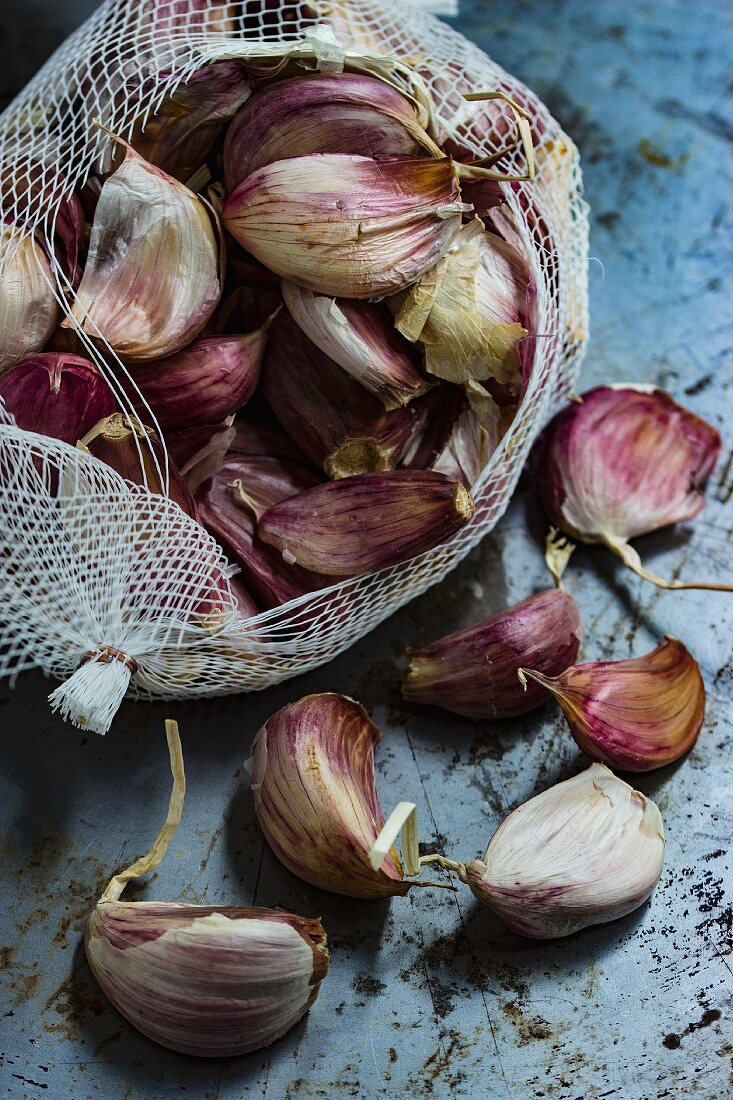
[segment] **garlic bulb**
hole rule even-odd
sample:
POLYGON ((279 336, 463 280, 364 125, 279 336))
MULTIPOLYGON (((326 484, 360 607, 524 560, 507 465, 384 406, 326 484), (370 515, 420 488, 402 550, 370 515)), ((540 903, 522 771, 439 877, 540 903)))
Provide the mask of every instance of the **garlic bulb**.
POLYGON ((234 189, 223 207, 223 222, 238 242, 274 272, 316 293, 345 298, 374 298, 397 291, 417 279, 442 256, 459 227, 463 210, 456 171, 450 159, 395 157, 381 162, 361 155, 315 154, 273 162, 256 170, 234 189))
POLYGON ((127 882, 155 868, 161 861, 180 820, 185 784, 177 724, 166 722, 174 784, 167 819, 150 852, 112 880, 87 920, 84 943, 89 966, 107 997, 128 1021, 157 1043, 181 1053, 218 1058, 244 1054, 271 1044, 302 1018, 316 998, 329 965, 325 933, 319 921, 272 909, 149 902, 121 902, 120 896, 127 882))
POLYGON ((629 539, 696 516, 704 506, 704 488, 720 454, 721 442, 718 430, 676 403, 667 392, 651 387, 626 384, 594 388, 558 414, 547 428, 538 477, 540 496, 551 523, 580 542, 605 544, 634 572, 662 588, 703 588, 732 592, 732 585, 693 583, 663 579, 644 567, 629 539))
POLYGON ((684 645, 676 639, 667 636, 651 653, 631 660, 593 662, 566 668, 556 676, 525 668, 519 670, 520 679, 527 685, 527 677, 552 693, 561 705, 573 736, 581 749, 589 756, 625 771, 642 772, 670 763, 685 754, 694 743, 701 729, 705 710, 705 690, 699 666, 684 645))
POLYGON ((147 162, 127 145, 122 165, 104 182, 95 213, 87 261, 71 314, 62 326, 73 327, 76 322, 90 336, 106 340, 121 358, 134 362, 163 358, 179 351, 200 333, 220 298, 219 246, 212 223, 212 214, 202 201, 178 181, 147 162))
POLYGON ((0 397, 20 428, 56 438, 73 445, 100 420, 115 413, 116 403, 108 384, 95 364, 81 356, 52 352, 31 355, 15 363, 0 379, 0 397))
MULTIPOLYGON (((307 696, 280 709, 267 721, 254 740, 251 763, 251 780, 257 818, 267 841, 278 859, 295 875, 322 889, 359 898, 377 898, 406 894, 414 883, 404 880, 401 861, 391 842, 381 845, 385 823, 374 781, 374 748, 381 734, 362 706, 346 696, 326 693, 307 696), (378 841, 380 870, 374 869, 369 854, 378 841)), ((404 850, 409 874, 417 873, 416 832, 411 845, 404 850)))
POLYGON ((477 897, 511 929, 523 935, 543 939, 569 935, 585 927, 619 919, 642 905, 653 892, 663 869, 665 842, 662 821, 656 804, 618 778, 601 764, 594 763, 586 771, 545 791, 514 810, 495 831, 483 859, 461 864, 435 856, 422 857, 420 863, 438 863, 457 873, 477 897))
POLYGON ((58 309, 52 289, 51 268, 45 254, 31 235, 25 235, 18 229, 7 223, 0 223, 0 373, 25 356, 41 350, 55 327, 58 309))

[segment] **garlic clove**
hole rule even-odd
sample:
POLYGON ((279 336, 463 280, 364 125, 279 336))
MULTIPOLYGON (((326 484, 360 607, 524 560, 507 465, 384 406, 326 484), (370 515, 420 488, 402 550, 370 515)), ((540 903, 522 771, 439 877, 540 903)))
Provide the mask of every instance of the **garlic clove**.
POLYGON ((265 354, 262 384, 263 393, 279 421, 309 459, 321 466, 330 477, 335 478, 393 468, 397 464, 428 409, 418 402, 387 412, 381 400, 366 391, 362 385, 312 343, 287 312, 283 311, 273 322, 265 354))
POLYGON ((158 867, 179 824, 186 785, 177 724, 165 722, 174 780, 167 818, 150 851, 112 879, 87 920, 84 942, 88 964, 104 993, 127 1020, 152 1040, 180 1053, 219 1058, 244 1054, 271 1044, 301 1019, 315 1000, 329 961, 325 932, 319 920, 309 919, 276 909, 149 902, 123 902, 118 899, 129 881, 158 867))
POLYGON ((701 729, 705 710, 705 690, 699 666, 684 645, 676 639, 667 636, 653 651, 639 658, 617 661, 591 662, 568 668, 556 675, 523 668, 518 671, 523 683, 529 678, 552 693, 561 705, 572 734, 580 748, 589 756, 625 771, 640 772, 663 766, 683 756, 693 745, 701 729))
MULTIPOLYGON (((161 428, 183 429, 194 425, 213 424, 234 413, 250 399, 258 384, 267 336, 267 325, 252 332, 241 335, 202 337, 171 357, 138 365, 132 372, 134 381, 161 428)), ((144 418, 147 408, 139 401, 139 412, 144 418)))
POLYGON ((90 336, 106 340, 120 357, 132 362, 163 358, 181 350, 200 333, 220 298, 219 247, 209 208, 185 186, 144 160, 128 146, 122 164, 103 184, 94 217, 87 261, 70 317, 62 323, 64 327, 80 326, 90 336))
POLYGON ((465 487, 433 471, 394 470, 383 473, 369 473, 345 478, 314 487, 269 509, 258 523, 258 532, 262 540, 280 551, 285 561, 322 574, 350 577, 391 566, 410 559, 444 542, 469 522, 475 511, 474 502, 465 487))
POLYGON ((332 298, 314 293, 287 281, 283 281, 282 292, 288 311, 299 327, 316 346, 364 387, 379 398, 387 410, 398 408, 428 390, 434 384, 418 369, 416 353, 397 331, 385 306, 377 302, 332 298))
POLYGON ((20 428, 56 438, 72 445, 102 419, 114 413, 117 406, 108 384, 95 364, 80 356, 61 353, 38 353, 16 362, 0 379, 0 397, 20 428))
POLYGON ((525 936, 547 939, 568 935, 586 927, 618 919, 638 908, 648 899, 658 882, 664 864, 665 840, 661 816, 655 803, 625 783, 601 764, 594 763, 586 771, 545 791, 514 810, 495 831, 483 859, 470 861, 459 873, 477 898, 513 930, 525 936))
POLYGON ((459 227, 463 210, 457 176, 451 159, 397 157, 379 161, 367 157, 339 154, 313 154, 274 162, 256 170, 236 187, 223 206, 224 225, 239 243, 273 271, 315 293, 348 298, 375 298, 406 287, 439 260, 459 227))
POLYGON ((280 709, 265 724, 254 740, 251 765, 252 788, 258 821, 268 843, 276 856, 293 874, 322 889, 358 898, 379 898, 406 894, 413 883, 404 880, 401 862, 395 848, 391 847, 376 871, 368 856, 386 822, 376 792, 374 773, 374 748, 381 736, 363 706, 345 696, 333 693, 309 695, 280 709))
POLYGON ((547 700, 546 692, 537 684, 527 685, 532 689, 526 693, 517 677, 518 670, 527 662, 525 655, 532 653, 533 663, 544 668, 548 676, 561 672, 577 658, 582 634, 579 609, 573 597, 562 589, 550 589, 536 594, 490 618, 424 646, 407 649, 409 665, 403 677, 402 694, 408 701, 436 705, 457 714, 476 719, 507 718, 531 710, 547 700))
POLYGON ((460 481, 469 490, 476 484, 499 444, 503 433, 501 429, 498 411, 492 422, 480 416, 473 407, 468 406, 459 416, 443 449, 431 464, 430 468, 456 481, 460 481))
POLYGON ((32 235, 24 235, 22 231, 7 223, 0 223, 0 374, 4 373, 14 362, 42 349, 55 327, 58 309, 52 288, 53 279, 48 259, 32 235))
POLYGON ((594 388, 559 413, 545 432, 537 482, 544 507, 552 523, 580 542, 606 544, 635 573, 663 588, 709 588, 715 590, 733 590, 730 585, 685 583, 677 580, 668 581, 644 568, 629 539, 696 516, 704 506, 704 487, 720 454, 721 442, 716 428, 675 403, 669 394, 653 387, 626 384, 594 388))
POLYGON ((202 424, 165 432, 165 443, 170 457, 193 494, 205 482, 219 471, 236 434, 236 430, 233 425, 234 417, 230 416, 215 424, 202 424))
POLYGON ((399 155, 414 156, 425 150, 435 156, 439 149, 419 124, 415 107, 409 99, 386 81, 360 73, 310 74, 277 82, 263 88, 244 105, 228 129, 224 147, 224 179, 227 190, 231 191, 248 176, 259 168, 283 159, 317 153, 355 154, 377 158, 399 155))

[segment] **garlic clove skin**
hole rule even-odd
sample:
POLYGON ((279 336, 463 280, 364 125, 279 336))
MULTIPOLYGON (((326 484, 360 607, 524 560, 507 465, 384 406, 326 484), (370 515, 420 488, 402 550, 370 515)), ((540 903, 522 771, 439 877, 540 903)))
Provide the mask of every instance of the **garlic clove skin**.
POLYGON ((213 424, 202 424, 178 430, 170 430, 165 433, 165 441, 168 454, 186 482, 191 492, 196 493, 200 486, 220 470, 236 433, 233 423, 235 417, 229 416, 219 423, 213 424))
POLYGON ((216 1058, 240 1055, 268 1046, 292 1028, 312 1006, 329 966, 326 936, 320 922, 273 909, 184 905, 176 903, 100 901, 89 917, 85 933, 85 949, 89 966, 107 998, 130 1023, 152 1040, 179 1053, 216 1058))
POLYGON ((397 157, 379 162, 368 157, 340 154, 313 154, 274 162, 256 170, 236 187, 223 206, 224 225, 240 244, 274 272, 316 293, 343 298, 376 298, 405 288, 439 260, 459 227, 463 210, 457 176, 451 159, 397 157))
POLYGON ((282 286, 283 297, 289 312, 299 327, 316 346, 364 387, 379 398, 387 410, 396 409, 428 390, 434 384, 418 368, 415 352, 396 330, 389 312, 382 303, 333 298, 317 294, 284 280, 282 286))
POLYGON ((499 444, 502 436, 498 407, 492 423, 486 416, 482 418, 473 407, 467 407, 458 417, 443 448, 431 464, 429 468, 463 484, 468 490, 476 484, 499 444))
POLYGON ((121 166, 105 181, 95 211, 88 256, 70 318, 63 322, 64 327, 80 326, 89 336, 106 340, 121 358, 132 363, 170 356, 190 343, 202 330, 220 298, 219 244, 212 223, 212 211, 186 187, 142 158, 128 146, 121 166))
POLYGON ((546 939, 569 935, 586 927, 618 919, 638 908, 649 898, 659 879, 664 864, 665 840, 661 816, 655 803, 625 783, 602 765, 595 763, 583 773, 550 788, 514 810, 495 831, 483 860, 470 861, 465 867, 465 880, 476 897, 512 930, 524 936, 546 939))
POLYGON ((568 668, 554 677, 526 668, 519 671, 523 680, 530 679, 550 691, 560 703, 575 741, 588 756, 624 771, 642 772, 666 765, 680 758, 692 747, 701 729, 705 711, 705 690, 699 666, 684 645, 676 639, 667 636, 652 652, 631 660, 592 662, 568 668))
POLYGON ((374 748, 381 735, 362 705, 335 692, 307 696, 282 708, 267 721, 254 740, 251 765, 252 789, 259 824, 273 853, 293 874, 322 889, 359 898, 380 898, 406 894, 413 883, 404 881, 400 858, 393 847, 378 871, 372 868, 368 855, 385 822, 374 780, 374 748))
POLYGON ((227 191, 231 191, 248 176, 259 168, 283 159, 317 153, 354 154, 378 158, 400 155, 415 156, 426 150, 435 155, 437 148, 419 123, 415 108, 408 98, 387 82, 364 74, 343 72, 332 74, 309 74, 280 81, 265 87, 243 106, 228 129, 224 147, 224 178, 227 191))
POLYGON ((280 551, 285 561, 325 575, 351 577, 395 565, 421 554, 449 538, 469 522, 475 511, 474 502, 464 486, 432 471, 393 470, 383 473, 371 473, 345 478, 314 487, 269 509, 259 521, 258 532, 262 540, 280 551))
POLYGON ((527 686, 532 690, 524 690, 517 676, 527 654, 533 654, 536 665, 542 665, 550 676, 562 671, 577 658, 582 636, 582 626, 577 602, 563 589, 550 589, 536 594, 490 618, 424 646, 408 649, 409 666, 403 676, 402 695, 408 701, 439 706, 456 714, 475 719, 492 719, 512 717, 526 712, 548 701, 546 691, 537 682, 527 686))
POLYGON ((55 327, 58 309, 52 289, 53 279, 49 262, 45 254, 33 237, 7 223, 0 223, 0 360, 0 374, 4 373, 13 363, 33 353, 41 351, 55 327))
POLYGON ((73 445, 100 420, 115 413, 116 402, 108 385, 97 366, 89 360, 77 355, 49 352, 29 356, 15 363, 0 379, 0 397, 20 428, 56 438, 73 445))

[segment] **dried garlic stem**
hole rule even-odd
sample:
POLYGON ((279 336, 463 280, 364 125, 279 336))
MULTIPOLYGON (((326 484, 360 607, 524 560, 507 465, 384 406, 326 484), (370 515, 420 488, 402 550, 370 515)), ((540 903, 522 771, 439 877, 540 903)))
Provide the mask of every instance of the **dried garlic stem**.
POLYGON ((451 860, 439 854, 430 854, 419 858, 419 862, 420 866, 427 864, 436 864, 443 868, 456 874, 462 882, 466 883, 467 881, 465 864, 460 862, 451 860))
POLYGON ((556 587, 562 589, 563 587, 561 580, 569 561, 576 547, 575 543, 569 540, 567 536, 555 527, 551 527, 545 539, 545 562, 555 582, 556 587))
POLYGON ((117 901, 128 882, 156 868, 164 857, 170 842, 179 825, 181 817, 186 785, 181 743, 177 723, 172 720, 166 720, 165 725, 173 783, 166 820, 148 853, 138 859, 125 870, 113 876, 99 902, 117 901))
POLYGON ((462 98, 469 102, 499 99, 506 102, 515 114, 518 142, 522 145, 527 167, 526 174, 517 176, 493 172, 482 166, 493 163, 512 150, 512 146, 508 146, 487 157, 465 166, 456 165, 461 176, 461 167, 465 167, 467 178, 470 178, 470 169, 475 170, 478 176, 499 181, 514 182, 529 181, 535 178, 535 161, 529 117, 522 107, 502 91, 478 91, 464 94, 462 98))
POLYGON ((625 565, 639 576, 661 588, 670 590, 689 589, 708 590, 726 592, 733 592, 733 585, 729 584, 694 582, 684 582, 677 580, 668 580, 647 569, 642 565, 640 557, 637 551, 625 541, 609 536, 603 536, 603 541, 606 546, 619 556, 625 565))

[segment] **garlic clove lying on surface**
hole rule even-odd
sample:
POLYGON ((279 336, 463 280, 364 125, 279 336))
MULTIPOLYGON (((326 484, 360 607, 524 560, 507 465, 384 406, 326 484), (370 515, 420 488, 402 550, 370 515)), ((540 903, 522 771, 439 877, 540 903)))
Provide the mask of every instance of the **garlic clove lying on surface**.
POLYGON ((52 289, 53 281, 48 259, 32 235, 24 235, 22 231, 7 223, 0 223, 0 375, 18 360, 43 348, 55 327, 58 308, 52 289))
POLYGON ((457 873, 482 904, 486 906, 512 930, 524 936, 546 939, 569 935, 585 927, 618 919, 638 908, 650 897, 660 877, 664 862, 665 840, 661 816, 655 803, 595 762, 586 771, 546 790, 514 810, 496 830, 482 860, 473 860, 464 865, 439 857, 421 857, 421 864, 436 862, 457 873))
POLYGON ((326 936, 319 920, 305 918, 276 909, 149 902, 125 902, 118 900, 128 881, 158 867, 180 820, 185 786, 181 748, 176 723, 166 723, 174 782, 167 819, 149 853, 113 878, 87 920, 84 941, 88 964, 103 991, 118 1011, 147 1037, 174 1051, 205 1057, 226 1057, 244 1054, 271 1044, 296 1024, 314 1003, 329 965, 326 936))
POLYGON ((589 756, 625 771, 641 772, 663 766, 681 757, 692 747, 701 729, 705 710, 705 690, 699 666, 684 645, 676 639, 667 636, 653 651, 639 658, 617 661, 591 662, 568 668, 555 676, 524 668, 518 671, 523 683, 529 678, 552 693, 561 705, 573 736, 580 748, 589 756))
POLYGON ((398 291, 420 277, 442 256, 460 225, 463 209, 457 175, 451 159, 396 157, 379 161, 367 157, 341 154, 315 154, 277 161, 258 169, 240 183, 229 196, 222 211, 225 227, 243 247, 276 273, 316 293, 345 298, 375 298, 398 291))
POLYGON ((115 413, 116 405, 112 392, 97 366, 89 360, 77 355, 49 352, 29 356, 15 363, 0 379, 0 397, 20 428, 57 438, 72 445, 102 419, 115 413))
POLYGON ((537 665, 542 665, 549 675, 561 672, 576 659, 583 633, 578 606, 570 594, 560 589, 551 589, 536 594, 494 616, 425 646, 408 649, 409 666, 403 676, 402 695, 409 701, 437 705, 454 713, 477 719, 512 717, 537 707, 547 700, 547 694, 537 682, 527 693, 518 680, 517 673, 531 652, 537 665))
POLYGON ((212 212, 196 195, 172 177, 147 162, 127 145, 122 165, 104 182, 94 216, 87 261, 71 314, 64 327, 80 326, 89 336, 106 340, 121 358, 133 362, 164 358, 182 349, 201 332, 220 298, 219 244, 212 223, 212 212))
POLYGON ((733 586, 665 580, 644 567, 628 540, 668 525, 695 517, 704 506, 704 487, 720 454, 721 442, 717 429, 676 403, 669 394, 653 387, 628 384, 594 388, 559 413, 546 429, 538 475, 540 497, 551 523, 580 542, 606 544, 632 571, 663 588, 702 588, 731 591, 733 586))
POLYGON ((263 541, 279 550, 285 560, 326 575, 351 577, 397 564, 435 547, 453 535, 470 521, 475 511, 474 501, 464 486, 432 471, 393 470, 382 473, 369 473, 345 478, 314 487, 269 509, 259 521, 258 532, 263 541))
POLYGON ((252 745, 251 780, 257 818, 267 841, 277 858, 295 875, 322 889, 359 898, 379 898, 406 894, 415 883, 405 881, 398 853, 390 844, 387 853, 380 856, 380 868, 376 871, 368 857, 385 824, 374 779, 374 748, 381 734, 363 707, 350 698, 333 692, 307 696, 278 710, 263 726, 252 745))

